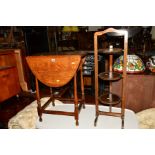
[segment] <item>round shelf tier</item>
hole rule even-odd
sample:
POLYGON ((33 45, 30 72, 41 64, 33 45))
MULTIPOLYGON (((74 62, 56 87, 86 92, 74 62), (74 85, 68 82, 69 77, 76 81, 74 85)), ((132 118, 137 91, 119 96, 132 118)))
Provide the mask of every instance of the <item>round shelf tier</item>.
POLYGON ((121 54, 123 51, 123 49, 119 48, 114 48, 111 50, 108 49, 110 48, 106 48, 104 49, 100 49, 99 48, 98 53, 103 54, 101 53, 106 54, 121 54))
POLYGON ((102 104, 111 105, 119 104, 121 100, 120 97, 114 94, 110 93, 104 93, 106 94, 102 94, 99 98, 99 100, 102 104))
POLYGON ((114 72, 103 72, 98 75, 100 79, 107 81, 116 81, 121 79, 122 78, 122 74, 114 72))

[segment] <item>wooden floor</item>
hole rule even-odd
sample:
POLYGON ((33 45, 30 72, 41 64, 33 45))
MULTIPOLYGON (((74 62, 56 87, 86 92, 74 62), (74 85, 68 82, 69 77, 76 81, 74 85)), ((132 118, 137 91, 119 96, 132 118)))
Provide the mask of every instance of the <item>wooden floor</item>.
MULTIPOLYGON (((11 117, 12 117, 21 110, 28 105, 33 101, 36 99, 35 93, 26 93, 22 92, 19 96, 20 97, 17 97, 15 96, 1 103, 0 104, 0 129, 7 129, 8 127, 8 122, 11 117)), ((86 104, 94 104, 94 95, 88 91, 86 91, 85 96, 85 100, 86 104)), ((44 88, 43 90, 42 88, 41 95, 42 97, 49 96, 50 92, 50 91, 44 88)))

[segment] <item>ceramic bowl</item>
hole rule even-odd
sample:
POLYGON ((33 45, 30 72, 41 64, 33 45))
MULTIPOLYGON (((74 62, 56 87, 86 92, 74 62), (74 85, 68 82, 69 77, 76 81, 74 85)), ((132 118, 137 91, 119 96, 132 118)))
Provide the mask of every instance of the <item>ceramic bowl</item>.
MULTIPOLYGON (((127 73, 139 73, 144 71, 145 70, 145 66, 143 62, 140 57, 139 57, 136 55, 127 55, 127 73)), ((118 72, 122 72, 123 66, 123 55, 120 56, 120 57, 115 60, 113 67, 114 71, 118 72)))

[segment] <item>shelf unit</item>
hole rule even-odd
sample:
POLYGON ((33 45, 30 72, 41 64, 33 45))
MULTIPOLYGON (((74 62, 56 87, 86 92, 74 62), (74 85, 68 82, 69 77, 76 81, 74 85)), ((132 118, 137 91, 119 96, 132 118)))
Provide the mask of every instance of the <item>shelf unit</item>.
POLYGON ((126 97, 126 91, 125 87, 126 83, 126 72, 128 45, 128 32, 124 30, 117 30, 113 28, 112 28, 105 29, 107 30, 96 32, 94 34, 94 52, 95 72, 95 97, 96 113, 96 117, 94 122, 94 126, 96 126, 99 115, 105 115, 112 116, 121 117, 122 121, 121 129, 122 128, 124 128, 124 124, 125 108, 125 104, 126 100, 125 95, 126 97), (98 37, 103 36, 106 34, 117 34, 117 36, 123 36, 124 38, 124 49, 115 48, 111 45, 109 49, 98 49, 98 37), (124 56, 123 67, 124 65, 122 74, 115 72, 113 72, 113 55, 116 54, 121 53, 122 51, 124 56), (98 53, 102 53, 104 55, 109 55, 109 59, 108 68, 109 66, 108 72, 101 72, 99 75, 98 66, 98 53), (122 92, 121 96, 117 96, 117 95, 112 93, 112 82, 120 80, 121 78, 122 80, 122 92), (109 81, 109 90, 107 91, 103 91, 103 93, 101 94, 99 94, 99 77, 101 80, 108 81, 109 81), (108 105, 109 107, 109 111, 101 111, 99 108, 99 104, 108 105), (117 104, 119 104, 121 105, 120 110, 121 108, 120 112, 114 112, 112 111, 112 107, 117 104))

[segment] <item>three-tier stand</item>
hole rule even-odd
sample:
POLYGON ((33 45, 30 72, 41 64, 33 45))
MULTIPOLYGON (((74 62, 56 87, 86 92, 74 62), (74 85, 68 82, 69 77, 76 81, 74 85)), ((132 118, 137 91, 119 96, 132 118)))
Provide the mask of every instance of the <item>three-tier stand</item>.
POLYGON ((125 93, 126 77, 127 56, 128 48, 128 32, 124 30, 117 30, 113 28, 108 28, 107 30, 95 32, 94 37, 94 47, 95 75, 95 97, 96 113, 96 117, 94 122, 94 126, 96 126, 99 115, 105 115, 112 116, 121 117, 122 123, 121 127, 124 128, 124 117, 125 113, 126 91, 125 93), (106 34, 116 34, 116 36, 123 36, 124 38, 124 51, 123 49, 113 48, 112 44, 108 49, 106 49, 98 50, 98 37, 106 34), (123 69, 122 73, 113 72, 113 56, 114 54, 118 54, 119 52, 123 52, 124 57, 123 62, 123 69), (108 72, 104 72, 98 73, 98 54, 99 52, 103 54, 109 55, 108 67, 109 66, 108 72), (122 92, 121 96, 117 96, 117 95, 112 93, 112 82, 122 79, 122 92), (109 87, 108 91, 103 91, 102 94, 99 94, 99 77, 101 80, 108 81, 109 81, 109 87), (100 110, 99 104, 108 105, 109 107, 109 111, 106 111, 100 110), (117 104, 120 104, 120 112, 116 112, 112 111, 113 106, 117 104))

